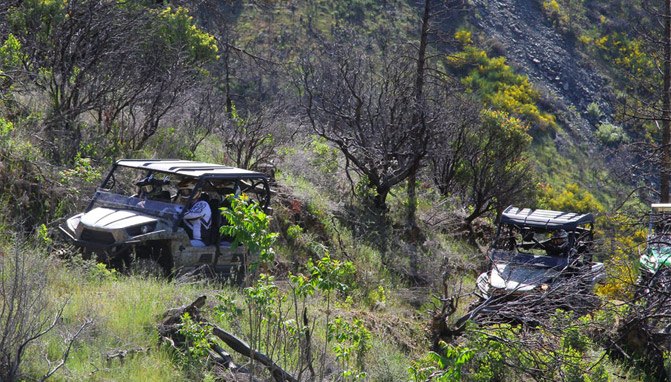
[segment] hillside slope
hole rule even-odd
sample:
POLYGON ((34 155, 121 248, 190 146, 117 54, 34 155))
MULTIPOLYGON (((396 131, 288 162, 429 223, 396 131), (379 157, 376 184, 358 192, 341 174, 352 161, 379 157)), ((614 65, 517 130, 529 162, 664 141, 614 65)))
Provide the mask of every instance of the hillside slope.
POLYGON ((474 9, 471 22, 476 28, 502 46, 509 63, 528 76, 534 84, 558 110, 557 117, 563 127, 576 142, 588 143, 594 141, 593 136, 594 127, 586 118, 586 108, 591 103, 597 103, 606 117, 612 113, 612 91, 608 85, 607 79, 602 76, 591 62, 579 50, 575 39, 559 33, 543 13, 538 0, 474 0, 473 5, 474 9))

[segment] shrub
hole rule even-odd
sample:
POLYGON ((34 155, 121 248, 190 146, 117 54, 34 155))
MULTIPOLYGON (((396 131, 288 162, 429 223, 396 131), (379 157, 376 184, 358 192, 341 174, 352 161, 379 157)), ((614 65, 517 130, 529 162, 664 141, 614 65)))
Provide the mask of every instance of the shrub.
POLYGON ((250 265, 253 272, 258 268, 259 263, 264 264, 272 262, 275 255, 272 246, 279 234, 269 232, 270 217, 260 208, 258 204, 251 201, 248 195, 243 194, 239 196, 229 195, 226 200, 230 203, 230 208, 221 208, 220 211, 227 221, 229 225, 222 225, 221 230, 221 234, 233 237, 232 248, 236 248, 243 244, 251 254, 258 254, 258 262, 254 262, 250 265))
POLYGON ((625 143, 629 141, 629 137, 627 135, 624 131, 622 127, 615 125, 605 122, 607 123, 601 123, 598 127, 596 134, 597 137, 604 145, 611 146, 617 145, 621 143, 625 143))
POLYGON ((410 369, 410 379, 414 381, 457 381, 532 380, 541 375, 543 380, 586 381, 608 381, 608 376, 600 361, 599 356, 591 357, 591 349, 595 346, 586 331, 590 320, 583 318, 576 320, 571 313, 558 312, 548 327, 540 327, 530 332, 508 325, 502 325, 489 328, 467 329, 465 336, 458 344, 448 345, 443 343, 441 351, 430 353, 423 358, 413 363, 410 369))
POLYGON ((471 35, 461 30, 456 36, 464 45, 463 50, 449 57, 448 63, 453 72, 461 77, 461 81, 469 91, 477 95, 488 105, 497 111, 502 111, 522 118, 538 127, 542 131, 556 128, 555 116, 551 114, 540 111, 536 103, 539 99, 539 94, 533 87, 526 76, 517 74, 506 62, 505 57, 490 58, 484 50, 480 49, 469 43, 471 35))
POLYGON ((312 159, 312 164, 320 170, 320 172, 327 174, 334 174, 338 168, 338 150, 330 147, 325 138, 317 136, 314 136, 310 144, 314 159, 312 159))
POLYGON ((558 190, 549 185, 545 184, 540 185, 540 190, 541 196, 540 201, 541 207, 553 210, 574 212, 579 213, 589 213, 600 212, 605 210, 604 206, 589 191, 582 188, 576 183, 567 184, 564 189, 558 190))
POLYGON ((21 363, 28 347, 37 340, 55 327, 62 310, 55 314, 57 320, 52 316, 49 302, 47 298, 47 282, 44 272, 46 265, 44 260, 17 245, 9 255, 0 254, 0 300, 2 307, 0 311, 0 364, 0 381, 12 381, 19 380, 21 363))
POLYGON ((355 319, 350 321, 340 317, 332 318, 334 303, 340 295, 346 299, 346 294, 352 287, 352 277, 355 271, 353 264, 347 261, 343 262, 332 258, 327 253, 317 261, 309 260, 306 266, 307 274, 289 275, 289 293, 281 292, 272 276, 261 274, 258 281, 253 285, 244 289, 244 301, 238 302, 227 296, 217 295, 220 303, 214 310, 217 315, 243 331, 245 338, 251 346, 263 352, 271 358, 280 349, 286 352, 280 363, 285 370, 295 369, 303 371, 310 370, 312 380, 320 373, 318 380, 324 380, 324 374, 331 372, 330 367, 326 364, 327 354, 334 354, 341 369, 341 376, 346 380, 354 380, 364 378, 363 365, 364 356, 370 348, 370 334, 361 320, 355 319), (321 316, 318 309, 314 309, 316 294, 326 299, 326 306, 321 316), (248 325, 241 326, 242 318, 248 325), (317 344, 324 344, 321 348, 317 349, 317 344))
POLYGON ((600 108, 599 104, 595 102, 592 102, 588 105, 586 110, 589 118, 594 121, 598 121, 602 116, 603 118, 603 113, 600 108))

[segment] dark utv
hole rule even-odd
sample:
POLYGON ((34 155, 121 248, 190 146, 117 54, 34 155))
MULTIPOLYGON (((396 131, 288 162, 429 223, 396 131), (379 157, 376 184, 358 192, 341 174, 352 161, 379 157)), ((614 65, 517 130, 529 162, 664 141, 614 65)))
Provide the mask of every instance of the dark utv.
POLYGON ((511 298, 523 294, 543 292, 551 288, 554 284, 578 275, 586 279, 590 286, 605 277, 603 263, 592 262, 594 216, 590 214, 582 214, 548 210, 521 208, 510 206, 502 213, 495 238, 489 250, 490 270, 480 275, 477 280, 477 294, 484 300, 500 297, 511 298))
POLYGON ((250 255, 243 247, 232 250, 230 241, 220 235, 219 230, 223 219, 219 209, 225 206, 227 195, 247 194, 268 213, 271 193, 266 174, 217 164, 180 160, 137 160, 123 159, 115 163, 93 196, 85 211, 69 218, 59 229, 76 245, 82 248, 85 257, 96 256, 98 260, 118 268, 169 275, 199 269, 206 269, 213 273, 227 275, 233 272, 241 276, 250 255), (211 226, 202 239, 205 245, 201 247, 193 246, 182 219, 193 198, 198 195, 208 203, 212 212, 211 226), (177 185, 184 181, 195 183, 192 194, 185 198, 178 198, 177 185))

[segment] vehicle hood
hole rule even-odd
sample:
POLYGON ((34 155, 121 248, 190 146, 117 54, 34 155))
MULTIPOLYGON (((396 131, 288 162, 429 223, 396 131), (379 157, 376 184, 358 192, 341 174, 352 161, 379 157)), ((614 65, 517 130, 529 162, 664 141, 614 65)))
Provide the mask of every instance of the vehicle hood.
POLYGON ((551 268, 538 267, 507 263, 497 263, 492 266, 490 280, 491 287, 512 292, 524 292, 529 291, 556 276, 560 273, 558 270, 551 268))
POLYGON ((667 248, 660 249, 662 250, 649 248, 645 254, 641 255, 639 261, 642 268, 650 272, 655 272, 659 269, 663 267, 671 267, 671 250, 667 248))
POLYGON ((97 207, 81 216, 81 223, 86 227, 103 229, 122 229, 128 227, 150 223, 158 220, 154 217, 149 216, 141 213, 129 210, 122 210, 97 207))

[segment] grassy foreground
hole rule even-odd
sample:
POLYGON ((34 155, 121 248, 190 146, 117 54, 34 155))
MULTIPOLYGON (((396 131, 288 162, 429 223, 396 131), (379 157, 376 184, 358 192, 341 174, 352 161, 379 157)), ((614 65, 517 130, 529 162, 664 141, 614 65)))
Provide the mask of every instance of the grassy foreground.
MULTIPOLYGON (((182 285, 170 280, 121 275, 93 262, 71 262, 47 257, 41 249, 22 249, 19 256, 23 267, 6 266, 1 273, 4 280, 9 280, 18 274, 28 282, 26 289, 41 297, 36 300, 36 315, 44 322, 51 323, 61 308, 62 314, 51 331, 28 345, 21 361, 21 379, 39 380, 58 364, 67 352, 67 361, 48 379, 60 381, 183 381, 215 379, 205 360, 175 349, 159 341, 157 326, 166 310, 191 303, 200 295, 208 296, 205 313, 210 321, 238 336, 275 359, 295 374, 300 367, 295 346, 287 346, 292 340, 268 341, 267 336, 279 334, 270 326, 292 322, 291 294, 295 292, 286 281, 260 282, 253 295, 239 288, 204 281, 182 285), (259 300, 259 293, 272 284, 273 296, 264 306, 259 300), (238 307, 218 315, 215 307, 223 301, 238 307)), ((409 309, 392 302, 372 310, 363 304, 339 297, 334 292, 327 305, 323 295, 315 294, 301 300, 312 323, 317 374, 325 380, 352 380, 363 377, 368 380, 407 380, 410 361, 424 351, 418 340, 422 339, 421 319, 409 309), (343 341, 331 338, 331 344, 326 345, 327 331, 326 316, 342 330, 350 330, 343 341), (365 351, 362 343, 353 344, 355 326, 349 324, 354 320, 362 325, 358 333, 364 333, 365 351), (348 367, 360 374, 357 378, 346 378, 340 372, 348 367), (332 350, 340 347, 351 350, 351 356, 332 350)), ((246 358, 231 352, 237 364, 255 370, 256 377, 264 380, 267 376, 262 368, 257 368, 246 358)), ((13 259, 12 253, 8 251, 3 260, 13 259)))

